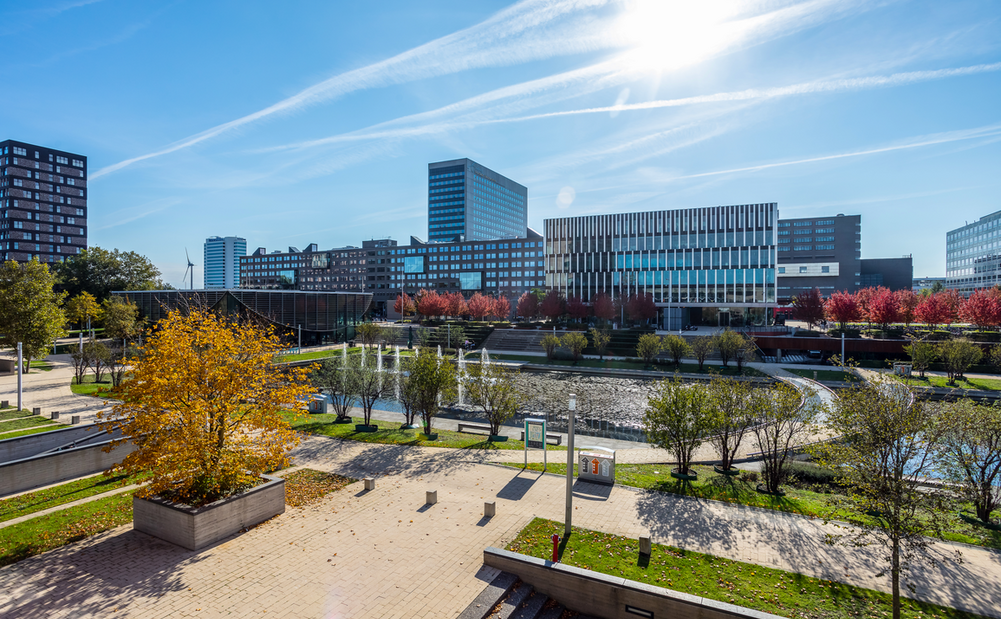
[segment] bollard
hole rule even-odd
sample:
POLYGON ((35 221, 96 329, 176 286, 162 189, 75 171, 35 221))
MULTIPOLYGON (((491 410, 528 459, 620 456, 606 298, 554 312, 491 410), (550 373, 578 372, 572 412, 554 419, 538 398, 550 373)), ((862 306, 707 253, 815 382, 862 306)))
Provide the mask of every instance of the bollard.
POLYGON ((652 547, 651 538, 648 536, 640 536, 639 539, 639 554, 649 556, 652 554, 652 547))
POLYGON ((4 401, 0 401, 0 408, 8 408, 10 407, 9 402, 8 400, 2 400, 4 401))
POLYGON ((58 420, 60 416, 60 413, 57 411, 53 411, 50 418, 53 420, 58 420))
POLYGON ((818 373, 815 369, 815 371, 813 371, 813 379, 816 381, 818 378, 818 373))
POLYGON ((559 563, 558 550, 559 542, 560 540, 559 535, 554 533, 551 538, 553 543, 552 558, 552 563, 559 563))
POLYGON ((364 488, 366 491, 375 490, 375 479, 370 477, 364 479, 364 488))
POLYGON ((484 517, 489 518, 495 516, 496 512, 496 502, 494 501, 484 502, 484 511, 483 513, 484 517))
POLYGON ((39 407, 34 407, 32 410, 32 414, 35 415, 41 415, 41 408, 39 407))
POLYGON ((79 424, 80 422, 80 416, 78 415, 74 415, 72 416, 71 417, 71 424, 79 424))
POLYGON ((437 490, 432 491, 428 490, 430 491, 426 491, 426 504, 433 505, 437 503, 437 490))

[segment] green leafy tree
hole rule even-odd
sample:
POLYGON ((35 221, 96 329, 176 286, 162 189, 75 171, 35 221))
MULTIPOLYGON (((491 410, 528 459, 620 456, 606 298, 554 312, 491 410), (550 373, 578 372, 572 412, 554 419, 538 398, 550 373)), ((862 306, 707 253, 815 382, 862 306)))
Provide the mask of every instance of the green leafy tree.
POLYGON ((362 341, 363 345, 370 349, 375 345, 381 335, 382 331, 378 324, 372 322, 366 322, 356 326, 356 335, 362 341))
POLYGON ((456 372, 453 366, 447 358, 439 359, 433 350, 427 349, 419 349, 419 353, 409 365, 415 406, 422 419, 424 433, 429 436, 432 432, 432 424, 442 405, 452 402, 457 398, 457 381, 456 372))
POLYGON ((559 343, 570 352, 575 365, 582 355, 583 351, 587 345, 587 338, 583 333, 575 331, 571 331, 564 334, 559 343))
POLYGON ((878 379, 865 383, 858 383, 842 390, 827 415, 826 426, 831 435, 842 437, 839 441, 827 443, 816 451, 820 463, 835 470, 844 492, 831 495, 829 500, 836 509, 837 519, 848 524, 849 532, 842 534, 829 534, 828 543, 840 543, 850 547, 877 545, 882 549, 886 567, 881 576, 889 573, 892 583, 893 618, 900 618, 900 580, 919 554, 931 558, 922 551, 932 543, 932 538, 941 535, 946 518, 949 501, 945 489, 924 486, 924 479, 932 475, 938 449, 941 445, 942 428, 931 407, 914 397, 906 386, 884 379, 878 379))
POLYGON ((990 364, 995 370, 997 372, 1001 372, 1001 343, 990 348, 988 355, 988 360, 990 364))
POLYGON ((757 407, 758 419, 752 430, 757 442, 758 449, 762 454, 762 476, 766 490, 772 493, 779 493, 784 477, 785 464, 790 457, 793 446, 806 442, 811 424, 817 413, 812 395, 802 399, 799 392, 788 383, 780 382, 774 384, 765 392, 760 395, 767 400, 757 407))
POLYGON ((139 310, 137 305, 118 297, 110 297, 102 303, 104 322, 105 335, 116 340, 134 340, 142 333, 143 323, 139 316, 139 310))
POLYGON ((98 321, 103 313, 101 307, 96 300, 94 296, 84 291, 66 302, 64 309, 67 317, 69 320, 76 323, 78 328, 83 328, 89 321, 92 325, 98 321))
POLYGON ((596 351, 599 355, 599 359, 603 360, 603 356, 605 353, 610 342, 611 338, 610 334, 595 327, 590 329, 591 342, 596 351))
POLYGON ((335 356, 323 360, 310 374, 310 381, 314 388, 331 397, 331 403, 338 420, 343 420, 349 417, 352 409, 358 402, 358 393, 357 376, 350 363, 345 363, 341 357, 335 356))
POLYGON ((47 267, 34 259, 28 263, 20 264, 14 261, 6 261, 0 268, 0 348, 7 348, 15 355, 18 342, 22 344, 23 372, 28 373, 31 360, 45 358, 55 340, 65 335, 64 326, 66 318, 60 306, 66 294, 53 291, 54 278, 47 267))
POLYGON ((703 442, 711 425, 713 416, 712 406, 706 386, 699 384, 686 384, 679 380, 674 379, 660 381, 656 386, 647 404, 643 419, 644 429, 651 443, 671 452, 677 463, 677 472, 688 475, 694 453, 703 442))
POLYGON ((752 338, 747 336, 741 336, 740 343, 734 352, 734 358, 736 362, 738 372, 742 371, 745 362, 754 360, 756 356, 757 347, 752 338))
POLYGON ((111 352, 105 344, 99 341, 90 341, 83 344, 84 350, 90 362, 90 367, 93 369, 95 377, 95 383, 100 383, 104 382, 104 374, 107 370, 111 356, 111 352))
POLYGON ((560 346, 560 339, 555 334, 549 333, 543 337, 540 343, 546 353, 547 359, 553 360, 556 349, 560 346))
POLYGON ((652 333, 641 335, 638 340, 636 348, 636 352, 639 357, 643 359, 644 363, 648 366, 652 363, 654 358, 660 353, 663 348, 663 343, 660 337, 652 333))
POLYGON ((680 367, 681 359, 692 352, 690 347, 685 339, 678 335, 670 334, 664 338, 663 346, 664 350, 667 350, 674 361, 676 367, 680 367))
POLYGON ((715 341, 715 347, 719 354, 724 367, 728 366, 729 360, 737 355, 737 351, 745 344, 744 339, 741 335, 734 331, 727 329, 714 337, 715 341))
POLYGON ((92 247, 60 263, 55 263, 54 271, 60 285, 72 298, 85 291, 100 301, 109 298, 112 291, 146 290, 163 289, 168 287, 160 279, 161 275, 158 269, 146 257, 134 252, 121 252, 117 249, 110 251, 97 247, 92 247))
POLYGON ((710 404, 709 441, 720 456, 720 465, 723 470, 731 469, 737 453, 746 435, 759 418, 759 409, 765 401, 751 383, 726 377, 715 376, 708 386, 708 395, 710 404))
POLYGON ((520 395, 514 379, 515 372, 505 367, 495 363, 473 364, 468 367, 468 379, 466 385, 471 402, 482 409, 489 422, 491 435, 498 435, 502 424, 514 416, 518 410, 520 395))
POLYGON ((921 378, 925 378, 925 372, 938 357, 939 353, 939 349, 935 344, 924 339, 920 339, 914 338, 910 345, 905 345, 904 350, 910 357, 912 364, 912 368, 918 371, 921 378))
POLYGON ((352 355, 348 357, 349 371, 354 373, 356 377, 355 381, 358 400, 362 407, 365 425, 371 425, 371 418, 373 409, 376 402, 390 393, 392 389, 392 383, 387 379, 386 375, 378 370, 375 359, 369 359, 362 364, 362 355, 352 355))
POLYGON ((690 348, 698 363, 699 371, 702 371, 706 360, 715 350, 715 338, 708 336, 696 336, 691 339, 690 348))
POLYGON ((948 381, 950 385, 955 385, 956 378, 964 379, 964 373, 970 366, 979 362, 983 356, 982 349, 976 344, 964 337, 951 340, 943 341, 938 343, 938 352, 944 363, 948 374, 948 381))
POLYGON ((446 347, 456 349, 462 347, 466 340, 466 335, 464 330, 461 326, 453 324, 440 330, 439 333, 445 334, 446 347))
POLYGON ((978 405, 970 399, 961 399, 954 403, 945 403, 942 418, 946 431, 943 436, 942 468, 947 471, 948 478, 959 486, 962 497, 974 506, 977 517, 984 523, 991 523, 991 514, 1001 506, 1001 407, 996 403, 989 405, 978 405))

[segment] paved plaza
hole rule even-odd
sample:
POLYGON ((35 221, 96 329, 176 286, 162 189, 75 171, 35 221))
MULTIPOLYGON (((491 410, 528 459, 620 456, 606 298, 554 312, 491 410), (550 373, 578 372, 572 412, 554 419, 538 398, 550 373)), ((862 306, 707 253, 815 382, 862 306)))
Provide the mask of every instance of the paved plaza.
MULTIPOLYGON (((296 464, 360 477, 377 476, 377 489, 365 493, 358 482, 307 508, 289 508, 285 514, 247 532, 199 552, 186 551, 123 526, 103 534, 0 569, 0 615, 11 618, 116 616, 128 617, 455 617, 495 574, 480 563, 484 546, 504 546, 534 516, 563 520, 565 478, 498 466, 489 460, 511 454, 367 444, 313 436, 296 451, 296 464), (497 516, 482 518, 483 501, 497 500, 497 516), (438 490, 438 504, 425 506, 425 490, 438 490)), ((627 488, 577 483, 575 491, 575 525, 633 537, 650 531, 655 541, 857 585, 887 589, 888 579, 874 577, 880 566, 865 552, 824 545, 825 527, 818 521, 786 514, 627 488)), ((912 579, 919 598, 999 617, 1001 553, 963 546, 963 564, 920 565, 912 579)), ((943 558, 958 546, 939 545, 933 553, 943 558)))

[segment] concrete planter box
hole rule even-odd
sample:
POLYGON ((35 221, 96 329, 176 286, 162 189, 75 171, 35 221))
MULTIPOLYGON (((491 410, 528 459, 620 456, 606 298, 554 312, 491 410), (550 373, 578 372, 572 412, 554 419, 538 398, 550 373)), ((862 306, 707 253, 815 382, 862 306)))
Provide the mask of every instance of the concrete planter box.
POLYGON ((133 498, 133 523, 134 529, 170 542, 191 550, 198 550, 230 536, 247 527, 253 526, 285 511, 285 479, 263 475, 266 482, 242 493, 197 508, 175 503, 156 497, 148 499, 133 498))

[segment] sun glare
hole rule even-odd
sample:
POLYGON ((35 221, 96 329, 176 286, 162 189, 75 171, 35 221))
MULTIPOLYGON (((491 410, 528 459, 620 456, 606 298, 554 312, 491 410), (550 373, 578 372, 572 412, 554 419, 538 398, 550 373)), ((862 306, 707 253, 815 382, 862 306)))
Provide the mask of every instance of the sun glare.
POLYGON ((736 12, 736 3, 731 1, 697 0, 632 0, 621 16, 616 28, 616 36, 628 49, 626 60, 632 69, 647 72, 662 72, 694 64, 723 49, 726 45, 729 37, 735 34, 727 22, 736 12))

